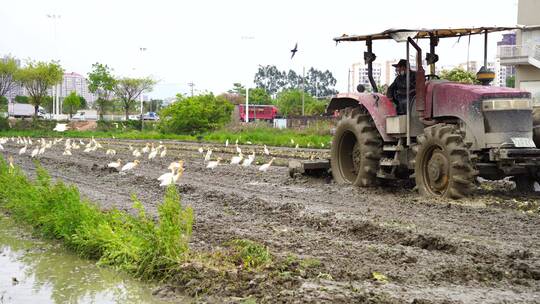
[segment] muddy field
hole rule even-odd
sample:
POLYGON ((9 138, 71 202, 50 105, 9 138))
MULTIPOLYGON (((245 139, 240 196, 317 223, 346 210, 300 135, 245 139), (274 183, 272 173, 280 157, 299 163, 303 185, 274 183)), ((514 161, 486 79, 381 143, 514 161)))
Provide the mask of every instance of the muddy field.
MULTIPOLYGON (((77 185, 83 195, 107 208, 131 209, 131 195, 135 194, 153 214, 164 193, 156 178, 164 172, 172 160, 184 159, 186 170, 179 183, 183 203, 193 206, 196 217, 191 245, 194 250, 215 248, 234 238, 248 238, 265 244, 275 256, 284 258, 289 255, 320 262, 314 275, 293 275, 269 284, 264 277, 255 277, 241 294, 231 294, 224 290, 222 295, 231 300, 251 294, 266 302, 399 303, 540 303, 540 228, 539 195, 515 195, 497 183, 480 185, 472 198, 459 201, 446 201, 422 198, 404 183, 383 188, 363 189, 334 184, 330 179, 304 177, 290 178, 285 164, 288 158, 315 158, 327 156, 328 151, 279 148, 269 148, 278 163, 263 174, 254 166, 246 168, 224 164, 213 170, 206 169, 197 143, 163 142, 169 149, 165 158, 152 161, 142 158, 141 166, 124 175, 101 168, 114 159, 133 160, 128 144, 141 148, 147 141, 101 140, 103 147, 116 149, 119 155, 108 157, 103 149, 89 153, 73 150, 73 156, 62 156, 63 144, 54 146, 37 158, 52 176, 77 185)), ((31 175, 35 168, 29 154, 16 155, 21 146, 9 141, 5 146, 4 156, 13 155, 16 163, 31 175)), ((215 148, 214 155, 220 155, 226 160, 230 159, 234 148, 207 144, 215 148)), ((244 153, 249 154, 254 148, 258 154, 257 161, 266 163, 271 156, 262 156, 262 147, 243 146, 244 153)))

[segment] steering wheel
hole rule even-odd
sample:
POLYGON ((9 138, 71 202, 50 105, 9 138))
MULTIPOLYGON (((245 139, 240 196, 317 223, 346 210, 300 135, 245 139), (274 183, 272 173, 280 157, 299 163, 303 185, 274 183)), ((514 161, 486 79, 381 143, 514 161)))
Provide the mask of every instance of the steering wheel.
POLYGON ((438 75, 434 74, 427 74, 429 75, 425 75, 425 79, 427 80, 436 79, 440 79, 440 77, 438 75))

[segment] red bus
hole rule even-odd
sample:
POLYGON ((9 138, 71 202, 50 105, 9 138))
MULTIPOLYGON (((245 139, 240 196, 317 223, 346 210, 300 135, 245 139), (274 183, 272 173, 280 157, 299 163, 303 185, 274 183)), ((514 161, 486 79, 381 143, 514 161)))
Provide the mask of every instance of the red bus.
MULTIPOLYGON (((278 112, 278 108, 272 105, 249 105, 249 121, 259 120, 272 121, 276 117, 278 112)), ((240 121, 245 121, 245 117, 246 113, 245 108, 245 104, 239 104, 238 108, 240 119, 240 121)))

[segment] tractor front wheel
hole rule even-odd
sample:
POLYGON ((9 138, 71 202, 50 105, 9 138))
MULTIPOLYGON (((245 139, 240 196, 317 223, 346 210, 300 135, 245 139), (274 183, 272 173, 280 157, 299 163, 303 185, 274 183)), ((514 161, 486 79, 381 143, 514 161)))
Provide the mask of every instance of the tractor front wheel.
POLYGON ((365 113, 362 108, 347 108, 341 111, 341 120, 338 122, 331 147, 331 167, 333 178, 337 183, 350 184, 361 186, 371 186, 375 185, 377 180, 376 176, 382 151, 382 141, 378 132, 369 114, 365 113))
POLYGON ((415 161, 415 174, 416 184, 420 194, 428 196, 435 196, 456 199, 462 198, 468 195, 472 189, 475 174, 467 147, 464 142, 462 136, 454 125, 444 124, 438 124, 433 126, 426 128, 423 135, 418 136, 417 141, 415 161))

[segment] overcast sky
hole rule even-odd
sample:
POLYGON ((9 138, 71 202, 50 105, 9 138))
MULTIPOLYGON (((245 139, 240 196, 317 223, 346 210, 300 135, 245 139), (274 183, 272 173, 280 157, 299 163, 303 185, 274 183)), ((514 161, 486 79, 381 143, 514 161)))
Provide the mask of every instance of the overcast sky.
MULTIPOLYGON (((0 14, 0 55, 9 54, 23 59, 48 60, 58 58, 67 72, 77 72, 86 76, 94 62, 109 64, 118 76, 133 76, 150 75, 161 82, 150 96, 165 97, 190 91, 187 83, 193 81, 197 90, 206 90, 220 93, 232 87, 233 82, 251 83, 258 64, 272 64, 283 70, 294 69, 300 74, 303 66, 330 70, 338 80, 337 90, 346 91, 348 69, 353 62, 363 61, 364 43, 341 43, 337 47, 331 38, 344 34, 366 34, 393 28, 484 26, 514 26, 517 19, 517 0, 463 0, 441 1, 416 0, 398 1, 381 0, 375 1, 293 1, 276 0, 260 1, 254 0, 176 1, 154 0, 150 1, 76 0, 2 0, 0 14), (294 60, 290 59, 290 50, 297 41, 299 50, 294 60), (54 33, 54 19, 47 18, 47 14, 61 15, 56 21, 56 40, 54 33), (139 51, 140 47, 148 48, 145 52, 139 51)), ((464 63, 467 57, 467 38, 458 42, 453 39, 441 42, 438 51, 441 65, 464 63)), ((374 51, 377 55, 377 62, 404 57, 405 46, 391 41, 374 42, 374 51)), ((471 40, 471 60, 481 60, 483 40, 478 36, 471 40)), ((496 41, 500 39, 500 34, 492 34, 490 38, 489 58, 496 56, 496 41)))

